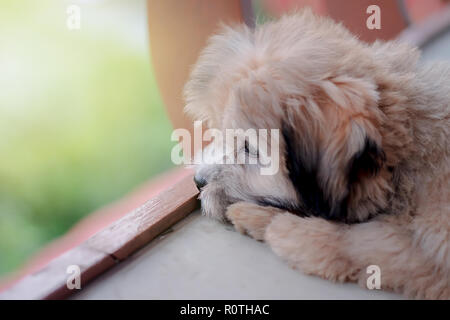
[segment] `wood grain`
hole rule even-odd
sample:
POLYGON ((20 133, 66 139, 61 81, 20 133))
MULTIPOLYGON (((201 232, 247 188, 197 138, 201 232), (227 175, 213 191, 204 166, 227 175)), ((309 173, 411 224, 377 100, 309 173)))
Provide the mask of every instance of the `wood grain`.
POLYGON ((66 283, 69 276, 66 272, 68 266, 75 265, 80 266, 81 276, 81 289, 94 278, 128 257, 140 248, 144 246, 161 233, 194 210, 198 205, 197 201, 198 191, 194 184, 192 174, 179 182, 172 187, 164 191, 141 206, 96 234, 80 245, 70 250, 53 260, 42 269, 27 276, 10 288, 0 294, 0 299, 59 299, 66 298, 75 291, 68 289, 66 283))

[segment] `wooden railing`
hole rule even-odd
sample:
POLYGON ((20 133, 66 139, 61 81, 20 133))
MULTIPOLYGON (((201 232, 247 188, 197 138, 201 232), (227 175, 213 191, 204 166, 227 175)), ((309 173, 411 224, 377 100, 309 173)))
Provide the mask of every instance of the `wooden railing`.
POLYGON ((84 242, 51 261, 42 269, 28 275, 10 288, 0 293, 0 299, 60 299, 65 298, 76 291, 76 289, 68 289, 67 282, 70 276, 67 272, 69 266, 75 266, 79 268, 80 272, 81 287, 83 287, 94 278, 128 257, 190 213, 198 206, 197 199, 198 191, 193 181, 192 175, 190 175, 145 203, 84 242))

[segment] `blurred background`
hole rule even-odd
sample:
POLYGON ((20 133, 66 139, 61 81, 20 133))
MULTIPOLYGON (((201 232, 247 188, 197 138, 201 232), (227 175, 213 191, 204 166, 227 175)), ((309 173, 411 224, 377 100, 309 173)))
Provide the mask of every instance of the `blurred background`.
POLYGON ((171 166, 170 151, 173 143, 169 140, 172 129, 158 93, 150 61, 147 28, 146 5, 144 0, 67 1, 1 0, 0 8, 0 276, 17 268, 31 254, 46 243, 65 232, 82 217, 124 195, 138 185, 171 166), (81 28, 72 30, 67 27, 67 6, 77 4, 81 9, 81 28))
MULTIPOLYGON (((150 181, 160 187, 169 185, 173 179, 155 177, 172 169, 170 151, 174 144, 169 138, 174 127, 189 126, 189 120, 182 116, 181 87, 187 77, 188 65, 192 64, 205 40, 223 14, 222 8, 231 8, 227 13, 233 22, 241 17, 249 24, 262 23, 298 7, 309 6, 319 14, 328 15, 343 23, 363 40, 392 39, 409 27, 419 26, 412 38, 428 40, 416 43, 424 47, 426 59, 450 58, 450 31, 433 34, 433 40, 427 35, 420 37, 424 30, 435 30, 428 21, 448 7, 448 0, 184 0, 0 0, 0 278, 15 270, 39 249, 77 225, 86 233, 77 235, 76 240, 44 257, 42 262, 62 252, 148 199, 152 193, 147 190, 130 200, 124 196, 150 181), (365 22, 367 15, 364 9, 371 4, 382 4, 382 29, 368 32, 365 22), (70 14, 66 11, 71 4, 80 7, 80 29, 70 29, 67 23, 70 14), (213 1, 216 12, 205 10, 205 1, 213 1), (149 36, 148 28, 156 31, 149 36), (109 204, 114 210, 105 209, 109 204)), ((449 16, 435 22, 447 27, 449 16)))

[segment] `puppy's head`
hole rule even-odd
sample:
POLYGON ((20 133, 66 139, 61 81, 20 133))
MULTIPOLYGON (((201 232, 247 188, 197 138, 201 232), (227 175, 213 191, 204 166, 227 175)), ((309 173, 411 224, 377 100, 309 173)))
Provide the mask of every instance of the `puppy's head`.
MULTIPOLYGON (((359 42, 342 27, 329 20, 316 17, 307 11, 268 24, 251 31, 245 27, 227 28, 220 34, 213 37, 197 63, 185 88, 186 109, 194 118, 207 121, 208 125, 223 132, 227 129, 278 129, 279 139, 265 138, 261 140, 267 149, 278 153, 279 169, 271 175, 261 175, 261 160, 254 164, 200 164, 195 177, 202 185, 201 197, 203 210, 209 215, 222 218, 227 206, 238 201, 247 201, 288 210, 296 214, 320 216, 329 219, 351 222, 365 220, 386 208, 393 191, 392 173, 396 164, 402 161, 395 148, 395 139, 392 135, 389 116, 384 105, 390 103, 386 89, 391 83, 381 75, 388 64, 401 69, 395 62, 386 60, 383 67, 372 48, 359 42)), ((259 143, 255 144, 244 135, 236 147, 235 153, 256 158, 261 156, 259 143)), ((205 150, 205 157, 221 155, 214 143, 205 150)))

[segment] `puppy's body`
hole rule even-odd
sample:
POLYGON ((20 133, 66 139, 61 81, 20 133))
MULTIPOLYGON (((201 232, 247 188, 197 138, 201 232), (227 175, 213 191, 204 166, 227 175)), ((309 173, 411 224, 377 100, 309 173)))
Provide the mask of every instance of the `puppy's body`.
POLYGON ((207 120, 211 128, 252 128, 281 129, 282 136, 277 146, 271 146, 279 149, 281 165, 278 174, 265 177, 258 174, 257 165, 201 165, 196 173, 209 183, 201 190, 202 208, 207 214, 221 218, 225 214, 238 229, 268 243, 273 250, 296 268, 333 280, 365 282, 367 265, 380 266, 383 288, 404 292, 410 296, 430 298, 450 298, 450 67, 446 64, 419 66, 417 50, 398 43, 362 44, 342 27, 329 20, 304 12, 265 25, 254 31, 241 27, 227 30, 213 38, 198 62, 186 87, 187 109, 198 119, 207 120))

